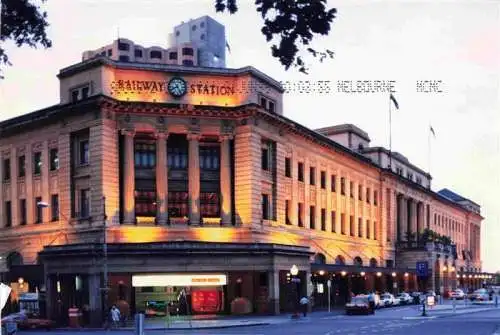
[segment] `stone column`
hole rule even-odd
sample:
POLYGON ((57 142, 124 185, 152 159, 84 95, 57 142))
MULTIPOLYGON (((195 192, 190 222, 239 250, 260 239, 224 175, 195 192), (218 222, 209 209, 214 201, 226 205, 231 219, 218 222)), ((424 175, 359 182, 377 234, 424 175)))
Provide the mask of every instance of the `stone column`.
POLYGON ((186 136, 189 142, 189 150, 188 157, 189 161, 188 168, 189 179, 188 183, 189 187, 189 224, 194 225, 199 225, 201 220, 200 205, 200 172, 199 149, 199 145, 200 135, 191 133, 186 136))
MULTIPOLYGON (((17 153, 15 160, 11 160, 11 180, 14 174, 19 181, 18 167, 20 154, 25 154, 25 178, 24 176, 25 186, 24 197, 26 200, 26 223, 31 224, 35 223, 36 219, 37 205, 36 207, 35 199, 38 195, 35 191, 33 178, 34 179, 35 164, 34 159, 34 143, 27 143, 24 153, 17 153)), ((16 213, 18 216, 17 224, 21 224, 21 220, 19 208, 17 206, 16 213)), ((14 202, 19 207, 19 202, 18 198, 14 198, 16 199, 11 201, 12 206, 14 206, 14 202)), ((42 210, 42 222, 43 220, 43 213, 49 212, 50 208, 42 210)), ((44 178, 41 174, 35 178, 44 178)), ((22 195, 18 194, 19 199, 23 197, 22 195)), ((12 207, 12 213, 14 213, 14 207, 12 207)), ((44 162, 42 158, 42 167, 44 162)), ((18 187, 16 182, 16 188, 18 187)), ((37 149, 42 149, 38 147, 37 149)))
POLYGON ((303 222, 304 226, 304 228, 309 229, 310 229, 310 176, 310 165, 309 160, 306 156, 304 159, 304 193, 303 214, 304 218, 303 222))
POLYGON ((291 160, 291 184, 292 189, 290 205, 290 218, 292 226, 298 226, 299 219, 298 216, 298 166, 297 153, 294 151, 292 151, 291 160))
POLYGON ((135 168, 134 145, 134 140, 135 130, 122 130, 122 134, 124 135, 124 171, 123 175, 124 181, 123 186, 124 224, 135 224, 136 220, 135 215, 135 168))
POLYGON ((345 226, 346 224, 345 234, 346 236, 350 236, 351 232, 351 219, 350 192, 351 192, 350 185, 350 179, 347 174, 346 174, 344 178, 345 184, 345 205, 346 203, 345 210, 345 226))
MULTIPOLYGON (((18 205, 19 201, 18 194, 18 158, 17 149, 13 146, 11 150, 10 163, 10 183, 11 191, 10 195, 11 207, 11 223, 12 227, 13 227, 19 224, 19 209, 18 205)), ((28 165, 28 157, 26 157, 26 174, 32 176, 33 172, 31 165, 28 165)), ((34 223, 31 220, 30 224, 34 223)), ((27 201, 27 208, 28 206, 28 199, 27 201)))
POLYGON ((89 306, 90 312, 90 321, 91 325, 96 326, 101 326, 103 321, 102 300, 102 296, 100 288, 101 279, 99 273, 97 274, 89 274, 88 277, 89 306))
POLYGON ((342 209, 341 192, 341 175, 340 170, 336 170, 336 176, 335 180, 336 186, 335 185, 336 195, 335 193, 336 199, 336 209, 335 207, 336 215, 336 228, 335 230, 337 234, 341 234, 341 216, 343 208, 342 209))
POLYGON ((161 225, 165 225, 168 221, 168 178, 167 155, 167 145, 168 133, 160 132, 156 134, 156 181, 157 203, 157 224, 161 225))
POLYGON ((359 205, 363 202, 358 200, 359 198, 359 187, 360 183, 356 182, 353 182, 354 192, 353 191, 354 197, 354 202, 353 200, 354 208, 354 235, 357 239, 361 234, 361 237, 364 236, 363 231, 363 220, 361 220, 361 225, 359 225, 359 219, 363 217, 359 215, 359 205), (361 228, 361 232, 359 232, 359 228, 361 228))
POLYGON ((316 225, 315 228, 317 230, 321 230, 321 224, 322 226, 321 217, 321 210, 323 207, 321 193, 322 195, 321 180, 321 165, 319 160, 318 160, 316 165, 315 184, 316 193, 315 206, 315 213, 312 214, 316 217, 315 218, 316 225))
POLYGON ((221 225, 231 225, 232 221, 232 209, 231 186, 232 175, 231 174, 231 160, 230 141, 233 136, 225 135, 219 138, 220 142, 220 179, 221 203, 221 225))
MULTIPOLYGON (((49 171, 50 163, 48 141, 44 141, 42 147, 42 160, 41 175, 42 201, 46 202, 52 206, 51 202, 50 187, 49 183, 50 179, 49 171)), ((49 222, 51 219, 51 209, 42 210, 42 222, 49 222)), ((34 203, 35 211, 38 204, 34 203)))
POLYGON ((418 220, 417 222, 418 216, 418 208, 417 203, 415 199, 411 199, 410 206, 411 211, 410 214, 410 221, 412 234, 413 232, 416 236, 416 234, 418 231, 418 220))
POLYGON ((333 225, 331 212, 332 210, 332 202, 331 181, 331 171, 329 166, 327 166, 326 171, 326 231, 328 232, 332 232, 332 225, 333 225))
POLYGON ((279 271, 280 270, 276 269, 268 272, 268 286, 269 310, 271 314, 278 315, 280 312, 280 298, 279 275, 279 271))

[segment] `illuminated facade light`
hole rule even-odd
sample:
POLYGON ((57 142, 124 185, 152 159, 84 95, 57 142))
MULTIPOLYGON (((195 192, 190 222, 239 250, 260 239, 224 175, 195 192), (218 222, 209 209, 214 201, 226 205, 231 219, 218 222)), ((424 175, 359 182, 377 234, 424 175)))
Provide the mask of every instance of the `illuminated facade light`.
POLYGON ((382 273, 381 272, 377 272, 376 275, 377 277, 381 277, 382 275, 382 273))
POLYGON ((396 272, 392 272, 392 277, 396 277, 397 273, 396 275, 396 272))
POLYGON ((323 276, 325 273, 325 271, 324 270, 320 270, 319 273, 319 275, 323 276))
POLYGON ((361 272, 360 274, 361 276, 365 276, 366 273, 365 272, 361 272))
POLYGON ((409 276, 409 273, 405 272, 407 273, 404 273, 404 276, 407 277, 409 276))
POLYGON ((342 276, 346 276, 347 272, 346 274, 346 271, 342 271, 341 274, 342 276))

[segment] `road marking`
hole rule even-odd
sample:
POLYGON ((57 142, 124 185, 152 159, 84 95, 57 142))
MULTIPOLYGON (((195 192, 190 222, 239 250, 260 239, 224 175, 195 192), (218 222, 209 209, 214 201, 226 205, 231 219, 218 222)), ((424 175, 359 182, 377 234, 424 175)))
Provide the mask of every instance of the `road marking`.
POLYGON ((435 316, 429 316, 425 317, 421 316, 409 316, 401 318, 404 320, 421 320, 434 319, 437 317, 435 316))

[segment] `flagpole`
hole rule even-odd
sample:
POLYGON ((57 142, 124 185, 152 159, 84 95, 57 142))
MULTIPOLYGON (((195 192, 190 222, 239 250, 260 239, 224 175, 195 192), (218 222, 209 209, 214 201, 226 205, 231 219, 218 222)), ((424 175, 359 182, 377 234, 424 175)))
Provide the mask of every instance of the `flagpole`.
POLYGON ((389 167, 392 172, 392 122, 391 101, 391 97, 389 94, 389 143, 389 167))
POLYGON ((429 122, 428 135, 428 170, 429 176, 431 173, 431 125, 429 122))

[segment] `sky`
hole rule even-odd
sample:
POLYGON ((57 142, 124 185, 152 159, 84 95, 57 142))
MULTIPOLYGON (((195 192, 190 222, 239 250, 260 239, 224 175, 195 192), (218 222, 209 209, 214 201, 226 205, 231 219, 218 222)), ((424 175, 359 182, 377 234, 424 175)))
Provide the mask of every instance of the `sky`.
POLYGON ((399 109, 392 112, 392 149, 403 154, 414 164, 432 173, 434 191, 446 187, 480 204, 484 219, 481 233, 483 269, 487 271, 500 270, 500 229, 500 207, 496 201, 500 180, 500 2, 488 0, 446 1, 347 0, 329 1, 327 6, 337 8, 338 12, 329 35, 316 38, 313 46, 319 49, 332 49, 335 53, 334 59, 319 63, 310 58, 311 69, 308 76, 291 69, 286 72, 270 52, 270 46, 261 33, 262 19, 256 11, 253 0, 238 0, 239 11, 236 15, 214 13, 213 0, 50 0, 42 6, 47 10, 50 26, 48 33, 54 44, 50 50, 17 48, 8 42, 5 46, 14 66, 4 69, 5 80, 0 81, 0 121, 56 104, 59 99, 59 85, 56 75, 60 69, 80 61, 82 52, 108 44, 118 36, 130 39, 146 47, 152 45, 167 46, 168 35, 177 23, 208 14, 226 26, 227 40, 232 52, 227 54, 227 66, 236 68, 251 65, 284 83, 330 81, 330 93, 289 93, 284 96, 284 115, 312 129, 338 124, 352 123, 369 133, 372 146, 389 146, 389 97, 382 93, 343 93, 337 91, 337 81, 380 80, 393 80, 399 109), (418 92, 417 81, 440 81, 439 92, 418 92), (430 124, 435 132, 436 137, 430 137, 430 124))

